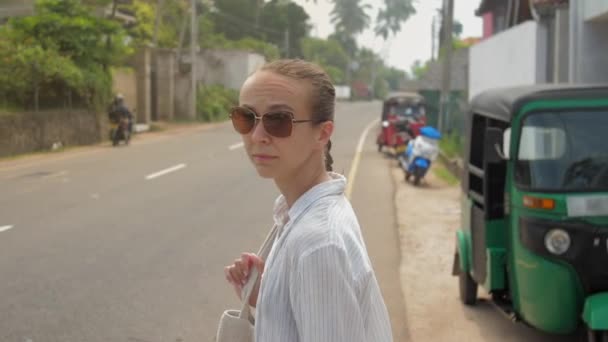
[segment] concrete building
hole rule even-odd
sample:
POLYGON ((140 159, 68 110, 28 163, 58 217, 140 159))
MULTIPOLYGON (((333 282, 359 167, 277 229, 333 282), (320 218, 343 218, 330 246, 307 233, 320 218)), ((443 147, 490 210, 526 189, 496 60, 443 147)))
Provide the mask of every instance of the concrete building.
POLYGON ((608 0, 507 0, 482 0, 476 14, 483 17, 484 40, 470 49, 469 98, 486 89, 501 86, 508 86, 544 83, 595 83, 608 82, 608 0))

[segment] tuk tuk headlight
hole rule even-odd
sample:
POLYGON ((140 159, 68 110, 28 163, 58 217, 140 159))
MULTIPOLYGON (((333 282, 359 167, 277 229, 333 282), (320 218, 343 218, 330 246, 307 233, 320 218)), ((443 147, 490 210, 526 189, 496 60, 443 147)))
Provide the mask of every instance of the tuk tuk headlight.
POLYGON ((387 120, 383 121, 382 122, 382 127, 385 127, 383 128, 389 127, 390 123, 389 125, 389 121, 385 121, 387 120))
POLYGON ((567 252, 571 244, 571 240, 570 236, 566 230, 560 229, 551 229, 546 233, 544 241, 545 241, 545 246, 549 252, 555 255, 561 255, 567 252))

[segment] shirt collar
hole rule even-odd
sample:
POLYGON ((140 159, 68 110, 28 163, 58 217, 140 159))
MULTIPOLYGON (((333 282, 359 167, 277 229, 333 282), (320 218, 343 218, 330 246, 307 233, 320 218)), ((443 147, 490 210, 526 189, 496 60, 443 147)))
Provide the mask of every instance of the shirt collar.
POLYGON ((274 207, 274 219, 276 225, 283 226, 291 219, 295 219, 305 211, 311 204, 324 197, 343 194, 346 186, 346 178, 340 174, 332 172, 327 172, 331 179, 316 185, 307 191, 297 199, 291 208, 288 207, 285 197, 281 195, 276 199, 274 207))

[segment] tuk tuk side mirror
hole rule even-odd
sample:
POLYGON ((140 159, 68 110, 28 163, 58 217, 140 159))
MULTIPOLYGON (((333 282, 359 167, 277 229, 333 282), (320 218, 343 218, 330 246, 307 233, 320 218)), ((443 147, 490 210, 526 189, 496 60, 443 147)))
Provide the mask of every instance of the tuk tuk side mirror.
POLYGON ((491 127, 486 129, 485 135, 484 152, 484 158, 487 163, 492 163, 494 164, 499 163, 507 159, 502 151, 503 141, 503 132, 500 128, 491 127))

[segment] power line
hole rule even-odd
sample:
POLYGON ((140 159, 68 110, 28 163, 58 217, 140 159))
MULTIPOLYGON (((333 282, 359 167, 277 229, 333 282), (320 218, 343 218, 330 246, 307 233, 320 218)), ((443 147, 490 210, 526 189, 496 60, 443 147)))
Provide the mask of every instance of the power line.
POLYGON ((218 11, 214 11, 213 14, 221 16, 235 23, 249 27, 259 31, 264 31, 267 33, 279 34, 280 35, 284 33, 282 32, 256 25, 255 23, 249 22, 247 21, 230 14, 224 12, 218 11))

